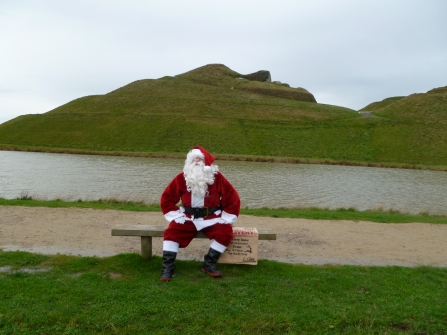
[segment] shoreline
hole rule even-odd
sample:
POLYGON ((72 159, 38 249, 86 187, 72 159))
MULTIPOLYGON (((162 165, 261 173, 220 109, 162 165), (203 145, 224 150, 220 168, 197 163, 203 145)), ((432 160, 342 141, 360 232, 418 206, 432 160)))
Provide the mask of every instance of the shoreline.
MULTIPOLYGON (((324 159, 298 158, 284 157, 262 156, 234 155, 216 154, 216 159, 221 160, 238 161, 259 162, 278 163, 301 164, 331 165, 369 167, 424 170, 437 171, 447 171, 447 166, 439 165, 427 165, 402 163, 368 162, 347 161, 324 159)), ((184 159, 185 154, 165 153, 137 152, 121 151, 97 151, 80 149, 62 148, 34 147, 24 146, 6 145, 0 144, 0 151, 34 152, 67 154, 90 155, 115 156, 120 157, 166 158, 169 159, 184 159)))
MULTIPOLYGON (((259 217, 303 219, 318 220, 342 220, 363 221, 383 223, 391 223, 402 224, 416 222, 420 223, 443 224, 447 224, 447 215, 423 213, 415 214, 393 210, 371 210, 361 211, 351 208, 348 209, 344 208, 332 209, 312 207, 270 208, 247 208, 241 208, 241 214, 259 217)), ((125 201, 113 198, 94 200, 82 200, 72 201, 60 199, 49 200, 34 198, 24 193, 20 198, 10 199, 0 198, 0 206, 14 206, 35 207, 58 208, 79 208, 101 210, 115 210, 139 212, 162 212, 158 203, 152 203, 125 201)))

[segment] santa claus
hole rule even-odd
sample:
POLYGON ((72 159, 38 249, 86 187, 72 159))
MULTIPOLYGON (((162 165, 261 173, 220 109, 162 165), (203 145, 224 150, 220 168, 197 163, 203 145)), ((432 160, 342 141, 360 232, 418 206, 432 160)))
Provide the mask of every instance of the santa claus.
POLYGON ((216 269, 216 262, 232 241, 233 237, 232 225, 236 220, 240 211, 240 199, 236 190, 224 176, 218 171, 218 166, 213 164, 215 157, 199 146, 195 146, 187 155, 183 171, 172 180, 161 195, 161 208, 165 218, 170 224, 164 232, 162 273, 160 281, 168 281, 172 279, 175 268, 175 261, 179 248, 187 247, 198 231, 202 231, 211 241, 210 248, 204 259, 201 271, 215 277, 221 277, 223 273, 216 269))

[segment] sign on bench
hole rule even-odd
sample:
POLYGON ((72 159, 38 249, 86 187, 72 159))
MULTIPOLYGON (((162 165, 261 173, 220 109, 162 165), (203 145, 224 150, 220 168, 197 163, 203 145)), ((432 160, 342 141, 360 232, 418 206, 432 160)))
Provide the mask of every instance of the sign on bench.
POLYGON ((256 228, 251 228, 233 227, 233 231, 234 237, 232 241, 228 247, 223 254, 219 257, 218 263, 241 264, 256 265, 258 261, 258 237, 259 233, 256 228))
MULTIPOLYGON (((152 237, 163 237, 163 233, 167 226, 151 225, 124 225, 116 225, 112 230, 112 236, 141 236, 141 255, 143 259, 152 259, 152 237)), ((266 229, 257 229, 258 233, 258 240, 276 240, 276 233, 270 230, 266 229)), ((195 238, 209 238, 202 232, 198 232, 195 238)))

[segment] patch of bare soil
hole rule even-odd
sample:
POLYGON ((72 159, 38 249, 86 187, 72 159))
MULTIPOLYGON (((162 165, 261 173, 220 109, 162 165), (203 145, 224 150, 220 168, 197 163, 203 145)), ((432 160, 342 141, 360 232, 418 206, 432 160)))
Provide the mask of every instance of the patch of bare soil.
MULTIPOLYGON (((322 265, 329 264, 421 266, 447 267, 447 225, 414 223, 402 224, 386 224, 370 222, 270 218, 241 215, 234 226, 243 227, 269 228, 277 233, 277 241, 259 241, 259 258, 284 262, 322 265)), ((66 254, 103 257, 128 252, 140 252, 140 237, 111 237, 111 228, 117 224, 141 224, 168 225, 161 213, 85 209, 6 206, 0 206, 0 248, 5 251, 18 250, 48 254, 66 254)), ((196 239, 186 248, 179 252, 178 259, 189 259, 202 260, 209 247, 209 241, 205 239, 196 239)), ((153 247, 155 255, 162 255, 162 238, 154 238, 153 247)))

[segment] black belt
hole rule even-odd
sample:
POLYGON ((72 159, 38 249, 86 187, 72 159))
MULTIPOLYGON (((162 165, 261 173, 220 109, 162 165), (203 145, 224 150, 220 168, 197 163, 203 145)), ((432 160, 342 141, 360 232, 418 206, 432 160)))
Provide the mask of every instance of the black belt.
POLYGON ((213 214, 215 212, 221 209, 220 206, 214 207, 196 207, 182 206, 184 207, 186 212, 192 215, 194 215, 195 218, 203 218, 213 214))

